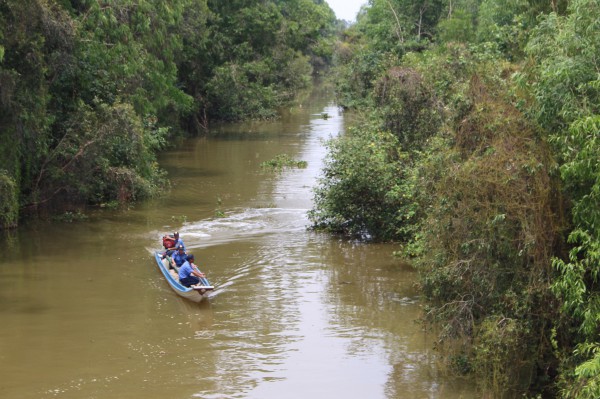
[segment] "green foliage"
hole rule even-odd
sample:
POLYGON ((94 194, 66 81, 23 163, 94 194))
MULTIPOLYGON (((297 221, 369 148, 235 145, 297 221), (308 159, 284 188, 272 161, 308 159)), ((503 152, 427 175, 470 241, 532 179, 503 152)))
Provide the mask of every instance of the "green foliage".
MULTIPOLYGON (((324 3, 319 3, 309 0, 294 0, 285 2, 273 1, 258 2, 234 1, 228 2, 208 1, 209 8, 214 13, 207 23, 212 35, 210 47, 205 44, 212 63, 219 60, 203 79, 201 86, 203 104, 208 114, 219 119, 236 120, 247 118, 262 119, 275 117, 279 107, 290 103, 299 91, 310 86, 314 67, 321 68, 331 60, 333 48, 332 42, 334 22, 333 11, 324 3)), ((194 43, 189 43, 194 53, 194 43)))
POLYGON ((476 338, 473 344, 474 353, 473 368, 477 374, 481 376, 482 387, 484 391, 493 393, 495 397, 504 397, 507 391, 512 391, 508 388, 517 386, 522 377, 521 373, 522 369, 531 369, 535 361, 535 354, 527 344, 527 340, 523 336, 528 334, 527 321, 520 320, 498 316, 491 316, 479 323, 478 330, 475 334, 476 338))
POLYGON ((557 135, 553 137, 554 141, 562 150, 562 156, 565 161, 560 168, 561 176, 565 184, 565 188, 570 194, 574 202, 572 211, 573 215, 573 220, 577 227, 589 232, 593 236, 600 238, 600 114, 585 117, 572 123, 568 131, 562 137, 557 135))
POLYGON ((574 374, 577 380, 578 384, 567 388, 564 393, 566 397, 574 397, 580 399, 590 399, 597 398, 600 394, 600 346, 595 343, 591 344, 581 344, 575 351, 575 355, 588 359, 576 367, 574 374))
POLYGON ((221 218, 226 216, 224 211, 222 209, 222 199, 219 194, 219 196, 217 196, 217 207, 215 210, 215 217, 221 218))
POLYGON ((308 215, 315 228, 346 235, 379 240, 391 240, 405 238, 409 232, 405 229, 416 215, 411 201, 413 185, 408 173, 410 165, 408 157, 398 151, 398 141, 394 135, 371 128, 354 129, 350 134, 331 140, 328 144, 329 153, 324 170, 324 175, 315 191, 315 207, 308 215))
POLYGON ((377 51, 402 53, 408 50, 419 48, 435 37, 438 23, 446 8, 445 2, 441 0, 370 0, 370 6, 363 15, 359 16, 357 27, 370 38, 374 50, 377 51))
POLYGON ((418 71, 407 68, 394 67, 390 69, 381 75, 376 83, 374 91, 374 100, 383 120, 384 127, 398 137, 400 147, 405 151, 422 149, 428 138, 436 134, 441 122, 441 112, 433 89, 429 88, 418 71))
POLYGON ((182 48, 181 37, 177 34, 186 0, 170 1, 168 7, 165 2, 153 0, 143 0, 134 2, 107 1, 105 7, 96 2, 87 2, 85 8, 79 10, 84 16, 80 32, 81 40, 77 55, 82 66, 77 72, 76 79, 85 83, 82 97, 89 103, 94 97, 111 104, 119 96, 133 104, 138 114, 143 115, 152 114, 167 118, 171 115, 185 114, 191 108, 192 98, 177 87, 176 56, 182 48))
POLYGON ((385 52, 400 48, 407 38, 408 34, 407 30, 410 29, 410 24, 405 17, 401 14, 398 6, 393 2, 385 0, 370 1, 370 7, 366 9, 365 13, 359 15, 356 28, 362 34, 369 38, 369 50, 376 52, 385 52))
POLYGON ((275 118, 278 107, 292 100, 298 91, 309 86, 311 69, 308 58, 298 53, 282 51, 274 54, 271 60, 260 60, 242 63, 229 63, 217 68, 213 77, 206 85, 208 102, 218 110, 218 117, 225 120, 238 120, 246 118, 261 119, 275 118))
POLYGON ((68 211, 64 213, 59 215, 55 215, 52 219, 58 221, 69 223, 75 222, 84 221, 88 219, 88 216, 84 214, 79 211, 74 212, 70 211, 68 211))
MULTIPOLYGON (((376 157, 365 151, 360 135, 353 132, 331 145, 324 180, 320 183, 311 217, 315 226, 347 234, 380 237, 381 232, 402 241, 405 255, 413 256, 419 268, 423 292, 428 301, 427 319, 442 325, 438 348, 443 351, 452 369, 475 374, 485 392, 500 396, 506 393, 542 390, 556 364, 549 341, 551 321, 557 316, 549 286, 552 273, 550 263, 559 239, 561 207, 557 181, 552 176, 555 167, 548 147, 533 124, 513 107, 514 96, 507 78, 518 68, 499 57, 516 57, 522 45, 511 47, 507 32, 500 38, 476 36, 478 11, 475 2, 454 2, 452 12, 434 28, 441 34, 436 39, 453 42, 405 53, 401 59, 396 55, 410 48, 390 44, 386 50, 370 29, 387 29, 381 26, 369 27, 370 21, 358 21, 362 35, 348 35, 348 42, 338 45, 337 56, 338 87, 345 105, 367 104, 375 122, 371 127, 363 123, 359 130, 366 138, 383 128, 392 132, 393 141, 388 147, 378 142, 377 149, 398 156, 387 158, 382 172, 376 157), (364 208, 386 215, 388 225, 372 223, 367 230, 359 222, 365 213, 364 208), (386 196, 396 202, 377 200, 364 206, 366 201, 393 185, 403 197, 386 196), (411 215, 400 223, 399 215, 411 215), (360 62, 372 59, 372 64, 360 62)), ((486 24, 510 25, 488 4, 486 24)), ((510 21, 520 20, 520 2, 505 14, 510 21)), ((379 2, 382 13, 386 2, 379 2)))
POLYGON ((267 161, 261 163, 261 168, 273 171, 281 171, 286 168, 296 168, 303 169, 307 167, 307 162, 295 160, 286 154, 279 154, 274 159, 267 161))
POLYGON ((99 204, 112 201, 124 203, 151 196, 161 188, 161 175, 156 165, 152 149, 160 139, 156 137, 156 132, 145 130, 142 123, 130 105, 122 104, 108 105, 99 103, 95 109, 81 104, 80 108, 68 123, 65 134, 52 153, 46 160, 37 180, 36 193, 37 203, 52 201, 64 202, 66 197, 72 202, 99 204), (152 145, 145 144, 149 136, 152 145))
POLYGON ((578 0, 572 2, 569 8, 571 12, 568 16, 562 17, 554 13, 546 16, 535 30, 526 48, 527 52, 535 61, 535 66, 529 70, 534 73, 535 79, 530 82, 532 92, 536 102, 533 112, 537 120, 550 131, 560 132, 572 122, 585 116, 600 113, 600 85, 598 84, 597 55, 600 51, 600 44, 597 38, 600 33, 600 27, 597 16, 600 12, 600 4, 594 0, 578 0))
POLYGON ((552 288, 562 301, 563 311, 578 322, 578 333, 587 339, 597 340, 598 328, 600 321, 600 298, 597 291, 591 288, 597 286, 600 269, 600 244, 596 238, 582 230, 574 230, 569 237, 569 242, 576 246, 570 251, 569 262, 554 258, 554 265, 560 273, 560 278, 557 279, 552 288))
POLYGON ((560 380, 563 396, 567 398, 590 398, 600 396, 598 358, 598 346, 600 342, 600 291, 598 287, 600 256, 600 146, 598 139, 600 132, 600 88, 597 66, 597 55, 600 50, 597 38, 600 32, 597 15, 600 10, 600 2, 589 0, 578 0, 570 3, 566 15, 552 13, 545 17, 536 29, 526 49, 536 63, 526 81, 533 92, 533 101, 529 109, 538 122, 552 132, 550 138, 561 161, 560 172, 565 191, 572 204, 570 209, 573 228, 568 237, 570 248, 567 256, 560 255, 552 261, 558 275, 552 285, 553 291, 561 301, 562 317, 559 324, 560 344, 556 350, 561 359, 563 370, 560 380))
POLYGON ((475 16, 472 11, 464 8, 455 9, 448 18, 441 20, 438 26, 438 35, 440 40, 446 43, 457 42, 468 43, 474 39, 474 29, 475 31, 474 22, 475 16))
POLYGON ((573 354, 574 361, 566 355, 563 359, 567 372, 563 377, 563 390, 568 398, 588 398, 597 397, 600 392, 600 355, 598 349, 600 342, 600 292, 598 285, 600 274, 600 208, 598 197, 600 190, 600 168, 597 162, 590 162, 591 159, 600 159, 600 147, 596 139, 600 136, 600 117, 594 116, 577 121, 572 125, 568 135, 564 136, 565 156, 568 161, 561 166, 561 176, 565 182, 565 186, 572 195, 574 203, 572 211, 576 228, 569 234, 568 242, 572 245, 568 259, 554 259, 553 264, 559 274, 552 285, 552 289, 562 303, 564 333, 574 347, 573 354))
POLYGON ((216 72, 212 79, 207 85, 210 103, 218 109, 219 117, 225 120, 238 120, 249 117, 259 119, 273 118, 275 114, 275 109, 278 104, 275 89, 272 85, 266 85, 262 79, 267 73, 266 63, 256 62, 242 65, 230 64, 217 68, 216 72))
POLYGON ((377 205, 361 206, 392 181, 409 197, 414 216, 403 225, 404 253, 414 257, 421 271, 423 292, 428 301, 427 318, 441 324, 440 347, 454 370, 476 373, 484 391, 498 397, 529 394, 547 397, 584 398, 599 397, 600 297, 598 286, 600 238, 600 87, 598 72, 600 2, 595 0, 555 1, 522 0, 434 1, 372 0, 335 49, 335 81, 340 104, 348 108, 366 108, 375 122, 331 143, 324 181, 320 183, 312 215, 314 224, 340 233, 389 232, 389 226, 359 224, 367 208, 389 213, 388 220, 394 220, 392 211, 402 213, 406 203, 374 201, 377 205), (380 170, 375 155, 360 151, 369 135, 389 130, 396 141, 384 150, 408 161, 401 165, 391 156, 384 164, 395 171, 388 175, 380 170), (365 170, 378 177, 366 183, 365 170))
POLYGON ((333 36, 335 15, 331 9, 323 2, 319 2, 311 0, 289 0, 278 2, 282 14, 286 19, 284 24, 285 28, 285 42, 289 44, 291 48, 297 51, 305 51, 307 55, 311 55, 313 66, 323 66, 328 64, 332 55, 331 48, 331 40, 333 36))
MULTIPOLYGON (((552 297, 549 292, 550 262, 559 232, 557 185, 550 172, 553 166, 548 147, 537 138, 537 131, 499 93, 501 87, 495 85, 494 70, 483 65, 486 75, 473 75, 462 93, 471 105, 458 123, 454 124, 453 149, 441 149, 446 155, 431 155, 422 162, 421 180, 427 183, 417 190, 427 192, 432 199, 423 203, 430 208, 422 227, 423 256, 418 260, 424 294, 429 300, 428 317, 445 325, 439 339, 454 352, 468 353, 472 371, 479 376, 482 386, 499 396, 506 389, 526 390, 530 381, 522 381, 515 377, 536 373, 536 354, 551 351, 545 338, 549 335, 547 321, 553 319, 552 297), (463 343, 452 349, 452 342, 463 343)), ((495 69, 496 76, 502 71, 495 69)))
MULTIPOLYGON (((162 145, 166 128, 158 126, 156 118, 149 117, 146 129, 131 127, 141 119, 126 105, 128 101, 139 105, 138 113, 162 112, 161 103, 172 106, 157 93, 170 91, 165 85, 160 91, 154 83, 137 78, 141 74, 147 77, 162 75, 159 79, 170 78, 162 66, 169 65, 165 51, 165 63, 151 60, 147 55, 160 50, 160 45, 155 42, 164 31, 155 19, 154 28, 141 28, 158 15, 151 2, 142 2, 134 6, 127 3, 110 4, 101 8, 96 2, 80 3, 77 8, 67 10, 52 2, 23 2, 7 1, 0 9, 1 26, 8 29, 2 34, 6 39, 6 52, 0 75, 2 79, 2 106, 0 110, 0 132, 11 149, 3 159, 4 167, 10 171, 18 184, 21 203, 29 209, 42 206, 61 208, 70 204, 100 203, 111 198, 124 201, 142 197, 154 191, 161 174, 154 163, 152 153, 162 145), (143 90, 157 91, 151 95, 146 91, 143 97, 157 99, 150 108, 135 99, 143 90), (132 137, 144 136, 139 145, 130 146, 132 137), (113 108, 119 97, 126 100, 113 108), (79 22, 79 11, 84 16, 79 22)), ((164 18, 166 11, 158 6, 164 18)))
POLYGON ((335 76, 339 104, 348 108, 358 107, 367 104, 377 80, 381 78, 382 73, 395 67, 400 57, 412 51, 420 51, 427 48, 436 31, 438 22, 445 7, 442 1, 371 0, 369 7, 358 18, 356 25, 348 29, 345 41, 337 44, 334 59, 336 61, 335 76))
POLYGON ((18 197, 18 187, 15 182, 4 170, 0 170, 0 229, 4 229, 14 227, 16 227, 18 220, 18 204, 19 206, 18 197))
MULTIPOLYGON (((435 99, 429 99, 425 102, 438 110, 441 106, 444 110, 441 123, 450 123, 450 128, 455 129, 473 107, 472 99, 468 96, 469 80, 474 74, 492 79, 492 76, 497 76, 497 71, 483 71, 484 65, 478 61, 475 54, 462 44, 451 43, 445 47, 434 48, 418 53, 409 53, 402 59, 404 67, 414 69, 422 76, 421 91, 433 91, 427 95, 435 99)), ((427 112, 424 108, 419 112, 427 112)), ((428 112, 433 113, 434 109, 428 112)))
POLYGON ((23 2, 10 0, 0 3, 0 36, 3 40, 4 58, 0 68, 0 144, 0 167, 8 171, 18 187, 20 201, 27 199, 27 189, 36 173, 36 168, 47 153, 51 140, 48 133, 55 117, 47 112, 51 98, 47 81, 55 78, 57 71, 64 67, 64 55, 71 48, 73 41, 73 28, 71 19, 65 12, 51 3, 43 2, 23 2))
POLYGON ((488 43, 493 46, 508 59, 516 59, 521 57, 523 52, 522 48, 526 42, 525 37, 526 33, 533 23, 527 18, 528 12, 528 4, 526 0, 484 0, 479 7, 476 37, 478 43, 488 43))
POLYGON ((348 108, 356 108, 367 103, 375 82, 377 76, 384 68, 381 55, 362 49, 360 45, 350 47, 349 45, 341 45, 336 51, 336 58, 339 60, 334 72, 334 78, 336 85, 336 94, 339 105, 348 108))

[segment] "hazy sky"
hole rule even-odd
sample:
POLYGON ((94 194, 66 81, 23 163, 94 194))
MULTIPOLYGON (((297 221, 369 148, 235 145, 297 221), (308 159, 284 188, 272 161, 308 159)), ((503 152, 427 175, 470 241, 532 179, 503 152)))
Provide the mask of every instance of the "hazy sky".
POLYGON ((326 1, 336 14, 337 18, 342 20, 355 21, 356 15, 360 9, 362 5, 367 3, 367 0, 326 0, 326 1))

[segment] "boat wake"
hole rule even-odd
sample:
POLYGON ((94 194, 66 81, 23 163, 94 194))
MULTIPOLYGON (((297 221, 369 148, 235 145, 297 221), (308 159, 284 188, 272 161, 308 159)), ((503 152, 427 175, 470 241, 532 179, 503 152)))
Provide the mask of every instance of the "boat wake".
MULTIPOLYGON (((228 212, 222 217, 191 222, 184 224, 179 230, 188 250, 199 249, 241 241, 262 240, 266 237, 274 235, 296 235, 306 231, 308 226, 307 209, 257 208, 247 208, 228 212)), ((164 231, 152 233, 159 237, 163 235, 164 231)))

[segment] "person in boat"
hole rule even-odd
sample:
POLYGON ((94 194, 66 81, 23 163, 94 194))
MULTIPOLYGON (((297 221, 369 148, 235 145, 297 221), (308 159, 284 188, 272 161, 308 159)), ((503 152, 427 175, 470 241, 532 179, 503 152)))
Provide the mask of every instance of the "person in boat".
POLYGON ((163 259, 168 256, 170 257, 175 251, 176 241, 173 237, 168 235, 164 235, 162 238, 162 243, 165 250, 162 254, 163 259))
POLYGON ((185 252, 185 249, 183 245, 180 245, 177 249, 177 251, 171 256, 170 265, 171 268, 175 268, 175 266, 180 267, 187 261, 187 256, 185 252))
POLYGON ((197 267, 193 262, 194 260, 194 254, 189 254, 179 270, 179 279, 181 284, 187 287, 198 284, 200 282, 200 278, 205 277, 204 273, 200 272, 197 267))
POLYGON ((183 241, 180 237, 179 232, 174 232, 173 236, 172 236, 175 241, 175 243, 171 249, 178 249, 180 245, 181 246, 182 246, 184 250, 185 253, 186 249, 185 245, 183 241))
POLYGON ((176 232, 172 234, 174 235, 167 235, 163 236, 162 241, 163 239, 163 245, 167 251, 172 251, 177 249, 180 245, 184 247, 184 252, 185 250, 185 245, 178 232, 176 232))
POLYGON ((162 237, 163 245, 166 250, 163 254, 163 259, 168 256, 171 257, 175 253, 176 253, 179 246, 183 246, 185 252, 186 250, 185 245, 180 237, 179 232, 174 232, 174 235, 166 235, 162 237))

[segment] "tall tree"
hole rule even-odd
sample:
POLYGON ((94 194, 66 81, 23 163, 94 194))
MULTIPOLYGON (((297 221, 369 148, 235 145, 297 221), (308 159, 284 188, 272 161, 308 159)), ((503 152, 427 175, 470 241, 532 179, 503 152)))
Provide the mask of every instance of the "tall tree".
POLYGON ((576 0, 569 4, 567 15, 561 16, 557 13, 552 13, 545 17, 534 33, 527 50, 535 61, 531 86, 535 99, 533 110, 537 120, 551 132, 551 137, 561 161, 560 171, 566 193, 571 199, 573 229, 569 235, 568 240, 572 247, 568 256, 555 259, 554 264, 559 273, 553 287, 555 292, 562 301, 564 319, 560 326, 559 346, 564 364, 563 395, 570 398, 594 398, 600 396, 600 249, 600 81, 598 73, 598 64, 600 25, 598 21, 600 2, 593 0, 576 0))

